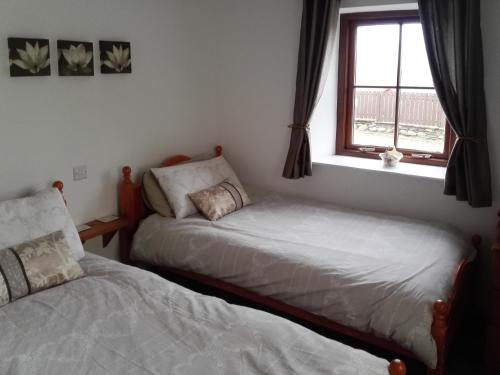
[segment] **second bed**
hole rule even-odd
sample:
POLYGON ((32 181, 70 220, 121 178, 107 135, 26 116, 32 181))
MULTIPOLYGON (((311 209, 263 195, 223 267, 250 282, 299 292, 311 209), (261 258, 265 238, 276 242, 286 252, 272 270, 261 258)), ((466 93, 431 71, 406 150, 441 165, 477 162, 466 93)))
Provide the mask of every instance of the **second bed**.
POLYGON ((131 225, 122 236, 122 257, 126 261, 156 266, 231 292, 260 303, 393 351, 416 358, 429 367, 429 373, 443 374, 446 351, 460 312, 459 305, 476 252, 466 238, 453 227, 438 223, 343 208, 317 201, 296 198, 258 189, 247 189, 253 204, 215 221, 209 221, 199 215, 176 219, 153 214, 146 217, 141 212, 140 187, 130 181, 130 169, 126 168, 121 191, 122 212, 131 218, 131 225))

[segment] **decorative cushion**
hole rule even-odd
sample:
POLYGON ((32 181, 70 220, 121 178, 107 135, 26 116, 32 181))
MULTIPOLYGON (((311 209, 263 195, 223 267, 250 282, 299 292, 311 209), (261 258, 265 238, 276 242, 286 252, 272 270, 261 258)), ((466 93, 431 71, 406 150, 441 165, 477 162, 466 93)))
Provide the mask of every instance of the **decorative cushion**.
POLYGON ((25 296, 63 283, 83 276, 83 271, 78 263, 70 254, 68 244, 62 231, 60 231, 9 248, 0 250, 0 306, 16 300, 25 296))
MULTIPOLYGON (((174 215, 166 197, 155 177, 150 170, 144 173, 142 182, 141 191, 142 198, 147 208, 165 217, 170 217, 174 215)), ((179 163, 184 164, 199 161, 208 160, 214 157, 214 153, 203 153, 195 156, 189 160, 179 163)))
POLYGON ((151 169, 167 198, 175 214, 175 217, 179 219, 196 213, 198 211, 191 201, 188 195, 213 186, 225 181, 241 186, 238 178, 223 156, 219 156, 209 160, 185 164, 162 168, 155 168, 151 169))
POLYGON ((62 196, 57 189, 47 189, 29 197, 1 202, 0 205, 0 249, 8 248, 20 243, 38 238, 60 230, 63 231, 69 246, 70 254, 77 260, 81 259, 84 255, 84 249, 73 221, 67 209, 66 205, 62 196))
POLYGON ((169 217, 174 216, 167 199, 164 193, 156 180, 156 178, 150 171, 146 171, 143 176, 141 193, 146 206, 151 210, 156 212, 161 215, 165 217, 169 217))
POLYGON ((214 221, 219 219, 250 204, 251 203, 249 198, 242 186, 233 184, 229 182, 222 182, 222 183, 213 187, 189 195, 190 198, 199 211, 209 220, 214 221))

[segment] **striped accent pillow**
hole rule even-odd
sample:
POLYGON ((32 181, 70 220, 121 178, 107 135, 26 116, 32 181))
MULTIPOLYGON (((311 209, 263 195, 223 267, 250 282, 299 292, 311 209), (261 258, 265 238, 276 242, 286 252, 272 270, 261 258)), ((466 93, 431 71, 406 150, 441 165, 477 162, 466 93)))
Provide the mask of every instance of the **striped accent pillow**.
POLYGON ((7 249, 0 250, 0 306, 37 292, 83 276, 83 271, 77 261, 71 256, 69 246, 62 230, 37 239, 23 243, 7 249))
POLYGON ((217 220, 250 204, 251 202, 247 194, 241 185, 232 183, 227 181, 225 181, 215 186, 189 195, 189 196, 196 208, 208 219, 212 221, 217 220))

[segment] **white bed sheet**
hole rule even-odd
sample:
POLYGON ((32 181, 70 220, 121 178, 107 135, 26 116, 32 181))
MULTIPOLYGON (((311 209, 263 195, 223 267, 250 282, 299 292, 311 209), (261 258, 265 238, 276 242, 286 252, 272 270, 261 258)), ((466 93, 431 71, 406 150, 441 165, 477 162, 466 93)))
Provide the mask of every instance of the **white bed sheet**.
POLYGON ((258 191, 251 194, 254 204, 212 223, 198 215, 179 220, 152 215, 142 222, 133 242, 132 258, 152 264, 192 271, 228 282, 319 315, 353 328, 395 341, 416 354, 427 366, 434 368, 437 360, 436 345, 431 335, 432 303, 439 299, 447 300, 458 263, 462 259, 473 256, 474 252, 464 237, 456 229, 442 224, 342 208, 319 202, 289 197, 271 192, 258 191))
POLYGON ((80 262, 86 274, 83 278, 25 297, 0 308, 0 374, 5 375, 91 375, 200 375, 211 374, 280 375, 285 374, 388 375, 388 361, 325 338, 289 321, 258 310, 231 305, 219 299, 198 294, 146 271, 87 254, 80 262))

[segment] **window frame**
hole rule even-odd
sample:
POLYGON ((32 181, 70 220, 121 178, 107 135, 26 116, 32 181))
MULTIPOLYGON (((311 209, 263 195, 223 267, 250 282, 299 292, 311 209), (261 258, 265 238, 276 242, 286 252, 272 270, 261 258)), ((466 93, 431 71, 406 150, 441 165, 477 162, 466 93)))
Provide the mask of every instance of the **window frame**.
MULTIPOLYGON (((360 26, 415 22, 421 22, 419 15, 417 10, 405 10, 403 11, 395 11, 360 13, 344 13, 340 17, 339 61, 338 84, 337 117, 336 154, 366 158, 379 159, 379 153, 385 151, 385 147, 352 144, 354 102, 355 78, 355 54, 356 28, 360 26), (362 148, 373 148, 373 150, 362 150, 362 148)), ((440 166, 446 166, 455 143, 456 137, 450 126, 448 121, 446 121, 443 153, 435 153, 398 148, 404 155, 402 162, 440 166), (430 154, 431 158, 416 157, 411 154, 425 155, 430 154)), ((396 104, 395 125, 398 121, 399 111, 399 91, 409 87, 400 85, 401 67, 401 47, 402 41, 400 33, 398 65, 398 77, 396 86, 367 86, 365 87, 392 89, 396 89, 396 104)), ((431 89, 427 87, 411 87, 417 89, 431 89)), ((394 131, 397 138, 397 124, 394 131)), ((357 86, 364 87, 362 84, 357 86)))

